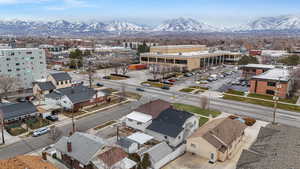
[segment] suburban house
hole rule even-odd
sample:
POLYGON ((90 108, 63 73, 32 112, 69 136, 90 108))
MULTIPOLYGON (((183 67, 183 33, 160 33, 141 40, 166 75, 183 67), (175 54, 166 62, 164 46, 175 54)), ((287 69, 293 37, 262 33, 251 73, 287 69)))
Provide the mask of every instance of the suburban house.
POLYGON ((77 111, 82 108, 84 107, 93 105, 101 102, 106 101, 106 93, 92 89, 82 85, 77 86, 69 87, 57 89, 50 93, 45 96, 45 102, 46 104, 59 105, 68 110, 72 110, 77 111))
POLYGON ((171 146, 176 147, 182 143, 183 143, 185 139, 193 133, 198 127, 198 118, 196 117, 191 113, 183 111, 172 109, 174 108, 168 108, 160 113, 155 119, 153 119, 151 124, 146 128, 145 132, 150 135, 152 136, 159 141, 165 141, 171 146))
POLYGON ((190 136, 187 140, 187 144, 186 151, 200 156, 207 159, 211 162, 222 161, 222 162, 233 157, 235 153, 239 148, 241 142, 244 136, 244 131, 247 126, 240 121, 236 119, 225 118, 222 118, 211 121, 200 128, 190 136))
POLYGON ((27 155, 22 155, 18 156, 4 160, 0 160, 0 168, 3 169, 59 169, 52 164, 42 159, 43 158, 39 156, 27 155))
POLYGON ((130 153, 134 153, 138 150, 139 146, 138 148, 138 143, 132 140, 125 137, 122 137, 124 138, 119 138, 121 139, 117 140, 116 144, 122 148, 125 152, 130 153))
POLYGON ((53 85, 53 83, 49 81, 45 81, 47 82, 36 82, 33 86, 33 95, 38 97, 42 95, 45 95, 50 93, 55 89, 57 88, 53 85))
POLYGON ((246 64, 248 65, 244 65, 239 68, 242 70, 242 77, 243 77, 248 80, 252 78, 251 77, 261 74, 271 69, 275 68, 275 66, 274 65, 258 64, 246 64))
POLYGON ((1 104, 0 107, 0 112, 2 112, 4 116, 4 121, 5 123, 9 123, 22 120, 27 119, 31 117, 34 117, 38 115, 38 111, 34 105, 32 103, 28 102, 21 102, 19 103, 13 103, 1 104))
POLYGON ((151 168, 154 169, 159 169, 161 168, 168 163, 184 153, 184 146, 182 146, 176 150, 173 150, 166 142, 162 142, 152 147, 143 154, 148 153, 150 157, 151 163, 151 168))
POLYGON ((63 136, 55 145, 54 143, 54 147, 57 151, 57 158, 63 161, 69 168, 80 169, 95 169, 95 165, 93 164, 92 160, 100 154, 103 149, 105 149, 105 141, 99 137, 90 134, 78 132, 76 132, 71 136, 67 137, 63 136))
POLYGON ((48 75, 47 80, 48 81, 52 82, 52 83, 57 89, 62 88, 71 87, 72 85, 72 79, 70 75, 68 73, 64 72, 59 72, 61 73, 55 73, 48 75))
POLYGON ((290 75, 290 70, 286 68, 275 68, 263 73, 252 77, 250 81, 250 87, 249 92, 251 93, 260 94, 264 95, 277 96, 281 98, 285 98, 289 96, 290 96, 292 89, 293 81, 291 76, 290 75), (278 93, 275 92, 279 91, 278 92, 278 93))
POLYGON ((157 99, 158 100, 151 101, 148 103, 144 104, 140 106, 131 113, 127 115, 125 119, 124 118, 124 123, 126 123, 126 126, 130 127, 134 129, 139 130, 144 132, 147 127, 152 123, 152 119, 154 119, 158 117, 161 112, 169 108, 171 108, 171 104, 170 103, 163 100, 157 99))
POLYGON ((95 169, 131 169, 136 166, 136 162, 128 158, 128 154, 121 149, 122 148, 114 147, 108 147, 108 150, 104 150, 101 154, 97 155, 92 161, 92 162, 95 167, 95 169))

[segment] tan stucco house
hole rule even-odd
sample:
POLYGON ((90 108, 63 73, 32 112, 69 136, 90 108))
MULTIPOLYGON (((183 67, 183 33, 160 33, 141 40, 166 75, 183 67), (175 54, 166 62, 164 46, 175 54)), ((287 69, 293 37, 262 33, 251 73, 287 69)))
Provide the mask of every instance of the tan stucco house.
POLYGON ((64 72, 59 72, 61 73, 55 73, 51 74, 47 77, 47 81, 48 81, 52 82, 53 86, 54 84, 57 89, 63 88, 70 87, 72 86, 72 79, 70 75, 68 73, 64 72))
POLYGON ((239 120, 235 119, 235 120, 228 118, 221 118, 212 121, 208 123, 200 128, 190 136, 187 140, 187 151, 200 156, 207 159, 211 162, 221 161, 222 162, 228 159, 231 159, 239 148, 242 140, 244 136, 244 131, 247 126, 239 120))

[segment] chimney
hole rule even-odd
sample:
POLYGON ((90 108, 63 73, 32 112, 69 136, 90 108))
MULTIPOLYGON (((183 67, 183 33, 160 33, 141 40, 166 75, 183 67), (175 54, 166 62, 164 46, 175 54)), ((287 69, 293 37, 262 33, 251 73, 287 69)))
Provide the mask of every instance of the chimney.
POLYGON ((67 143, 67 152, 72 152, 72 144, 70 140, 68 140, 67 143))
POLYGON ((42 159, 46 161, 47 161, 47 153, 46 152, 42 152, 42 159))

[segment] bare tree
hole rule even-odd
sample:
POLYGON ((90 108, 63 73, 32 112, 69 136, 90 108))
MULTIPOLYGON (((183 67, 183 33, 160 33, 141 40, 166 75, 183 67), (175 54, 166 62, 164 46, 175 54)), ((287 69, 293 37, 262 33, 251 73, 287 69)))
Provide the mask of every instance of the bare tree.
POLYGON ((157 65, 153 64, 155 65, 150 65, 149 67, 149 71, 151 75, 152 73, 153 80, 157 80, 157 79, 161 72, 160 70, 160 66, 158 65, 157 65))
POLYGON ((49 137, 51 140, 56 141, 62 136, 62 132, 58 127, 54 126, 53 126, 50 128, 49 137))
POLYGON ((128 65, 130 64, 127 63, 122 63, 121 65, 121 69, 122 75, 126 75, 127 74, 129 69, 128 70, 128 65))
POLYGON ((89 83, 89 87, 92 88, 92 84, 95 71, 92 66, 92 62, 90 60, 88 63, 88 71, 89 83))
POLYGON ((0 78, 1 83, 0 84, 0 92, 3 92, 4 95, 7 99, 8 92, 11 90, 16 89, 18 82, 19 81, 15 78, 5 75, 1 75, 0 78))
POLYGON ((203 109, 207 109, 209 102, 209 98, 206 96, 201 96, 200 99, 200 107, 203 109))

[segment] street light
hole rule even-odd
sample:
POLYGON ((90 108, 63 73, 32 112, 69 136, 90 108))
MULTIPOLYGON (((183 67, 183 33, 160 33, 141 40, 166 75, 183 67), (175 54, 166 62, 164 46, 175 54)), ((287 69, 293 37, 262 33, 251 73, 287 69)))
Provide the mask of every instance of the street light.
POLYGON ((280 81, 281 77, 279 77, 277 82, 276 83, 276 87, 275 96, 273 97, 274 103, 273 118, 273 119, 272 123, 275 124, 276 122, 275 123, 276 117, 277 107, 279 99, 278 93, 279 95, 279 90, 281 87, 280 81))

